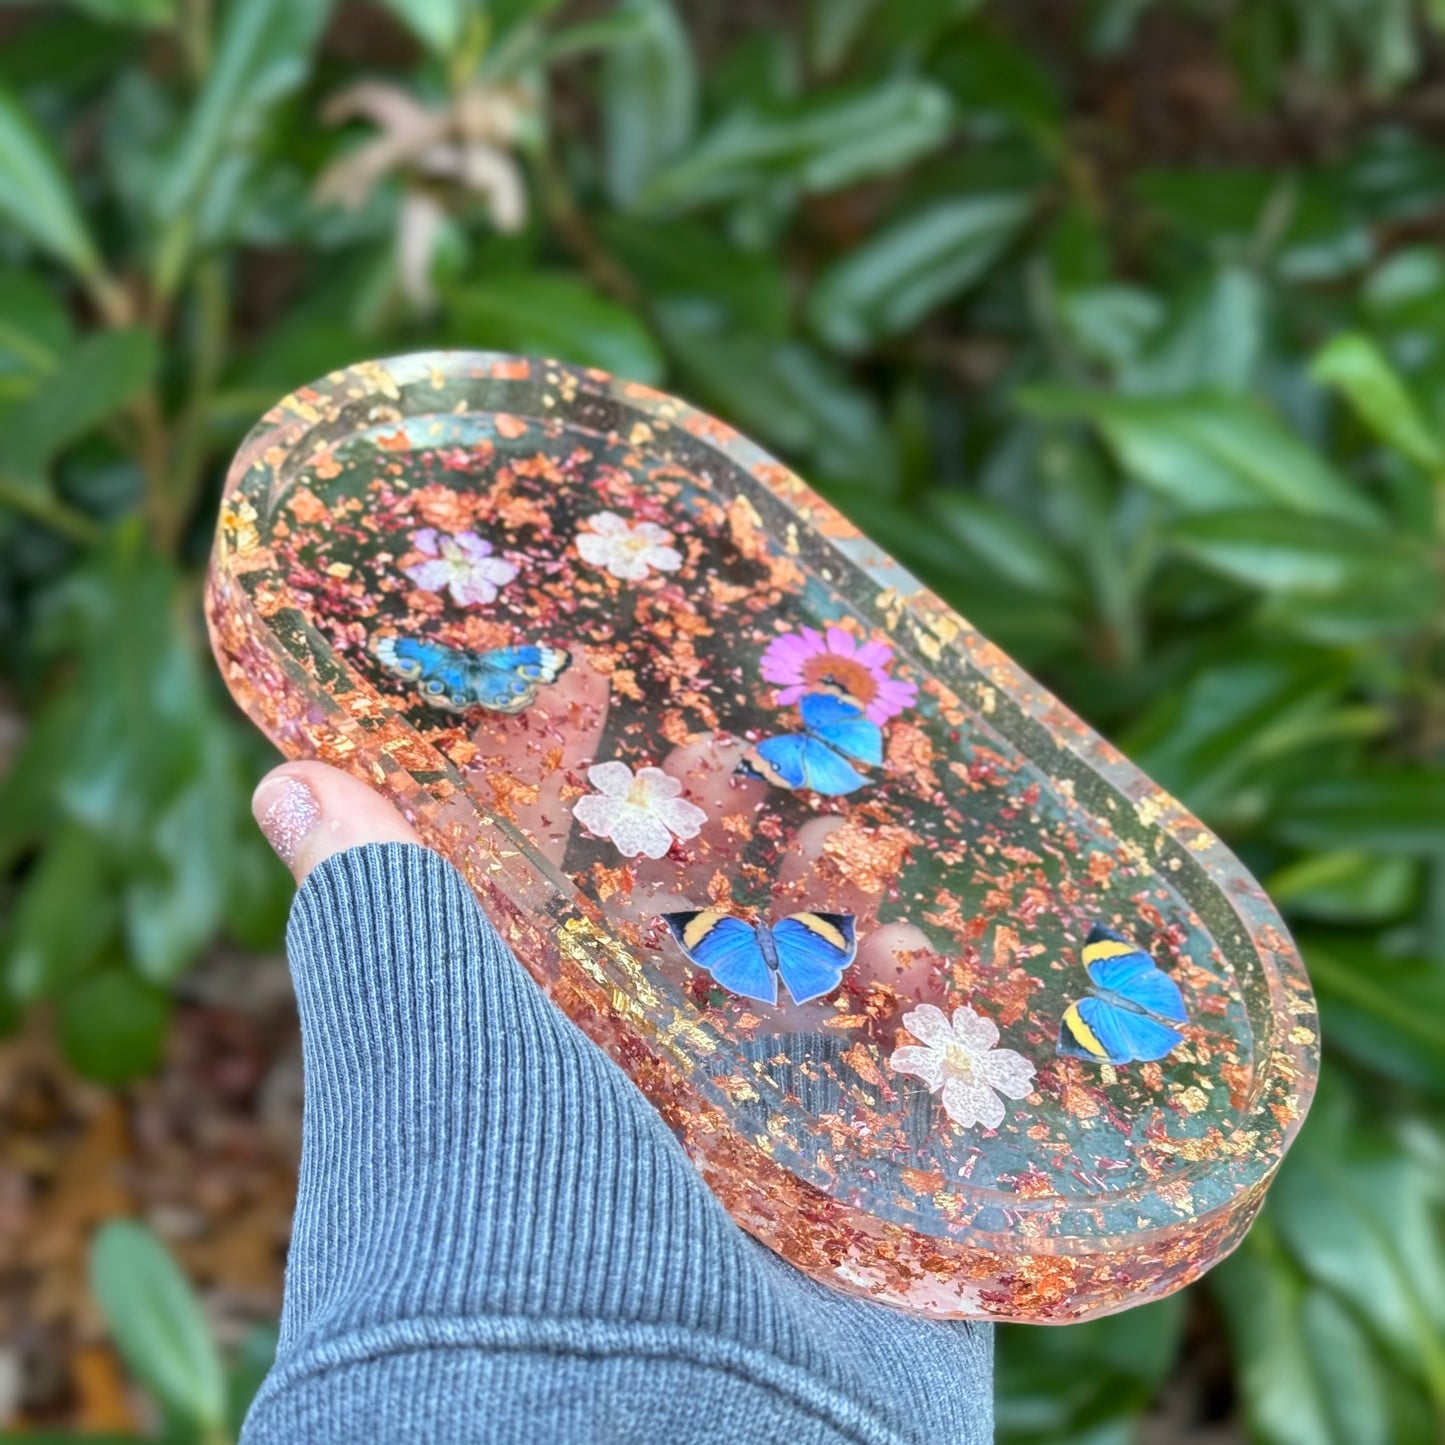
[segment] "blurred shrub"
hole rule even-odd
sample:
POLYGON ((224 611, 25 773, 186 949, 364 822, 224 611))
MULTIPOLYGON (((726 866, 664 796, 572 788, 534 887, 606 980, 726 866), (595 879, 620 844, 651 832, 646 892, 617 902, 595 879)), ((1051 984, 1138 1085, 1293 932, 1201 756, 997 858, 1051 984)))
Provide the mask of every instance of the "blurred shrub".
MULTIPOLYGON (((246 817, 246 791, 265 754, 225 701, 202 648, 197 586, 224 462, 247 425, 282 392, 359 357, 447 343, 543 352, 677 388, 774 448, 1229 839, 1291 917, 1319 986, 1329 1058, 1321 1100, 1255 1232, 1199 1296, 1062 1332, 1003 1333, 998 1412, 1006 1441, 1124 1442, 1190 1345, 1228 1333, 1235 1366, 1194 1393, 1238 1408, 1255 1439, 1287 1445, 1435 1441, 1445 1430, 1445 1271, 1438 1214, 1445 1159, 1445 690, 1440 578, 1445 522, 1445 163, 1429 138, 1443 7, 1400 0, 1098 0, 1094 3, 826 0, 745 10, 648 0, 570 7, 547 0, 389 0, 383 9, 301 0, 230 0, 217 9, 162 0, 83 0, 5 16, 0 59, 0 646, 15 752, 0 789, 0 848, 7 871, 0 997, 9 1016, 45 997, 75 1067, 106 1081, 149 1068, 164 1045, 169 987, 216 934, 274 947, 288 892, 246 817)), ((164 1402, 170 1386, 135 1354, 131 1364, 164 1402)))

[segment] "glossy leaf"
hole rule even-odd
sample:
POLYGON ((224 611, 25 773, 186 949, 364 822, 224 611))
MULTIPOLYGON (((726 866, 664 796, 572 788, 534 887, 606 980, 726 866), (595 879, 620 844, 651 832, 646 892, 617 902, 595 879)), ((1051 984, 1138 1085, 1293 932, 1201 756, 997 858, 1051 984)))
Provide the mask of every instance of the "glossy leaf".
POLYGON ((690 42, 670 0, 621 0, 618 13, 639 21, 639 33, 609 47, 605 63, 602 93, 608 188, 613 203, 625 209, 635 201, 651 178, 691 141, 697 113, 697 80, 690 42))
POLYGON ((7 413, 0 439, 0 470, 25 480, 40 480, 49 464, 62 450, 118 411, 147 387, 159 359, 154 336, 145 330, 134 328, 92 333, 46 376, 33 395, 7 413))
POLYGON ((1280 836, 1301 846, 1315 848, 1352 847, 1387 853, 1412 854, 1445 852, 1445 775, 1431 771, 1402 771, 1335 778, 1319 778, 1295 790, 1282 804, 1274 825, 1280 836))
POLYGON ((1445 447, 1434 433, 1400 377, 1371 339, 1353 332, 1334 338, 1315 358, 1311 370, 1315 380, 1341 391, 1361 418, 1380 439, 1432 473, 1445 466, 1445 447))
POLYGON ((668 222, 611 215, 599 218, 599 235, 651 302, 685 301, 696 319, 707 325, 737 324, 754 333, 783 336, 789 330, 790 306, 787 279, 775 256, 745 252, 718 235, 716 230, 694 221, 681 220, 668 222))
POLYGON ((661 379, 663 367, 659 351, 643 322, 631 310, 597 293, 574 275, 536 271, 489 277, 484 281, 458 290, 449 297, 449 309, 458 344, 530 354, 599 367, 634 380, 653 383, 661 379))
POLYGON ((73 341, 72 323, 64 308, 39 277, 16 271, 0 272, 0 405, 32 393, 40 379, 57 368, 73 341))
POLYGON ((1328 1107, 1312 1123, 1272 1189, 1270 1216, 1284 1245, 1313 1280, 1331 1289, 1412 1374, 1435 1381, 1436 1392, 1445 1382, 1445 1260, 1434 1216, 1433 1189, 1413 1162, 1369 1139, 1339 1130, 1328 1107))
POLYGON ((100 271, 100 258, 60 158, 15 95, 0 86, 0 220, 27 238, 35 247, 62 262, 82 277, 94 277, 100 271))
POLYGON ((34 1000, 86 971, 112 941, 118 923, 109 888, 110 870, 103 843, 92 831, 75 823, 54 831, 46 851, 28 875, 5 933, 4 964, 7 987, 21 1000, 34 1000))
POLYGON ((1020 394, 1020 404, 1037 416, 1092 420, 1130 473, 1188 511, 1212 511, 1263 505, 1281 506, 1300 513, 1334 517, 1368 526, 1379 525, 1379 511, 1353 484, 1250 399, 1215 395, 1136 399, 1050 388, 1029 388, 1020 394))
POLYGON ((1410 538, 1366 530, 1328 516, 1302 516, 1281 511, 1249 509, 1210 512, 1180 520, 1169 529, 1168 537, 1176 549, 1236 581, 1265 590, 1314 595, 1336 593, 1357 583, 1368 583, 1372 576, 1386 576, 1409 589, 1422 589, 1428 595, 1436 581, 1428 550, 1410 538))
POLYGON ((81 1075, 102 1084, 116 1085, 151 1071, 161 1060, 171 1016, 169 996, 122 966, 110 966, 67 985, 57 993, 56 1030, 64 1053, 71 1066, 81 1075))
POLYGON ((468 21, 480 15, 482 7, 478 0, 382 0, 385 4, 433 54, 444 59, 448 57, 461 38, 468 21))
POLYGON ((1029 198, 1015 195, 993 195, 934 202, 900 218, 825 271, 808 301, 808 315, 817 333, 842 352, 856 352, 909 329, 924 316, 980 280, 1010 244, 1033 209, 1029 198))
POLYGON ((296 90, 307 76, 312 51, 330 11, 330 0, 233 0, 225 9, 208 78, 187 121, 155 197, 156 212, 163 220, 193 228, 206 191, 227 158, 255 146, 264 123, 278 102, 296 90))
POLYGON ((172 1413, 203 1430, 219 1431, 226 1417, 226 1385, 221 1361, 197 1299, 172 1256, 147 1227, 130 1221, 113 1221, 102 1227, 93 1240, 90 1258, 91 1286, 129 1371, 172 1413))
POLYGON ((1265 1445, 1389 1445, 1389 1426, 1380 1371, 1362 1330, 1326 1292, 1305 1282, 1289 1263, 1267 1220, 1256 1225, 1241 1247, 1209 1276, 1211 1291, 1222 1307, 1233 1342, 1239 1382, 1254 1437, 1265 1445))
POLYGON ((952 119, 948 97, 939 87, 920 80, 897 80, 860 92, 815 97, 804 103, 766 113, 752 106, 732 112, 709 131, 686 153, 654 177, 638 200, 650 210, 678 210, 743 195, 771 179, 782 175, 805 192, 827 191, 899 169, 942 143, 952 119))
POLYGON ((1080 593, 1079 578, 1067 560, 1037 530, 1008 509, 976 495, 959 491, 936 491, 929 496, 929 511, 962 545, 970 563, 1023 590, 1059 600, 1077 600, 1080 593))
POLYGON ((1290 914, 1335 922, 1381 922, 1406 912, 1417 893, 1417 867, 1406 857, 1376 857, 1361 851, 1346 850, 1311 855, 1273 873, 1267 881, 1267 894, 1290 914))

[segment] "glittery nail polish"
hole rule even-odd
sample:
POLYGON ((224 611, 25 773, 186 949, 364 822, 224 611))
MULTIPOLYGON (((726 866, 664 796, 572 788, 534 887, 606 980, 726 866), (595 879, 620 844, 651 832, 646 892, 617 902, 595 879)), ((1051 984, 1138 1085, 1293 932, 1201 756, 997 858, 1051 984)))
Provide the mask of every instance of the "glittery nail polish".
POLYGON ((256 814, 258 825, 277 854, 288 866, 293 863, 303 842, 321 820, 321 811, 313 791, 303 780, 284 775, 264 791, 263 802, 256 814))

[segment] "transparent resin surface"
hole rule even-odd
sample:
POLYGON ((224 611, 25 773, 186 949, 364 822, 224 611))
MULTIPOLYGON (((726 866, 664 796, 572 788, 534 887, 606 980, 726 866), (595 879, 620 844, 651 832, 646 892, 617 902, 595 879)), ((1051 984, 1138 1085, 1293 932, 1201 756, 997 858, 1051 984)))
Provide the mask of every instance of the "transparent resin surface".
POLYGON ((284 753, 338 763, 383 788, 460 869, 537 980, 627 1070, 667 1119, 736 1221, 804 1270, 889 1304, 940 1315, 1069 1321, 1147 1301, 1191 1281, 1239 1240, 1308 1104, 1317 1070, 1315 1005, 1294 948, 1260 889, 1208 831, 774 460, 720 423, 655 391, 549 362, 451 352, 359 365, 284 399, 263 420, 236 457, 223 506, 207 600, 213 642, 231 690, 284 753))

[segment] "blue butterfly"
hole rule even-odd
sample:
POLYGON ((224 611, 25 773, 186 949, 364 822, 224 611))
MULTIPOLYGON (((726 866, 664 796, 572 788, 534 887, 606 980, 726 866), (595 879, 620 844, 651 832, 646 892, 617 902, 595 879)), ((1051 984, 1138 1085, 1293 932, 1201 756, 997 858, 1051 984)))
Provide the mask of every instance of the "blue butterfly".
POLYGON ((571 654, 561 649, 529 645, 501 648, 479 653, 466 652, 438 643, 397 636, 376 637, 372 650, 384 666, 402 678, 418 683, 421 696, 431 704, 462 713, 478 705, 493 712, 517 714, 534 702, 539 685, 553 683, 569 664, 571 654))
POLYGON ((1069 1005, 1061 1020, 1057 1050, 1060 1054, 1109 1064, 1155 1061, 1168 1055, 1184 1037, 1171 1023, 1188 1023, 1183 997, 1175 981, 1158 968, 1151 957, 1119 933, 1094 924, 1082 953, 1093 987, 1090 995, 1069 1005))
POLYGON ((770 926, 756 925, 720 911, 689 911, 664 914, 663 919, 688 958, 707 970, 719 985, 741 996, 772 1005, 777 1003, 779 975, 796 1003, 801 1004, 833 992, 856 953, 855 920, 851 915, 805 912, 789 916, 770 926))
POLYGON ((758 743, 740 767, 743 772, 787 789, 808 789, 831 796, 849 793, 868 781, 848 760, 879 767, 883 762, 882 731, 853 701, 823 692, 806 695, 798 705, 804 731, 767 738, 758 743))

